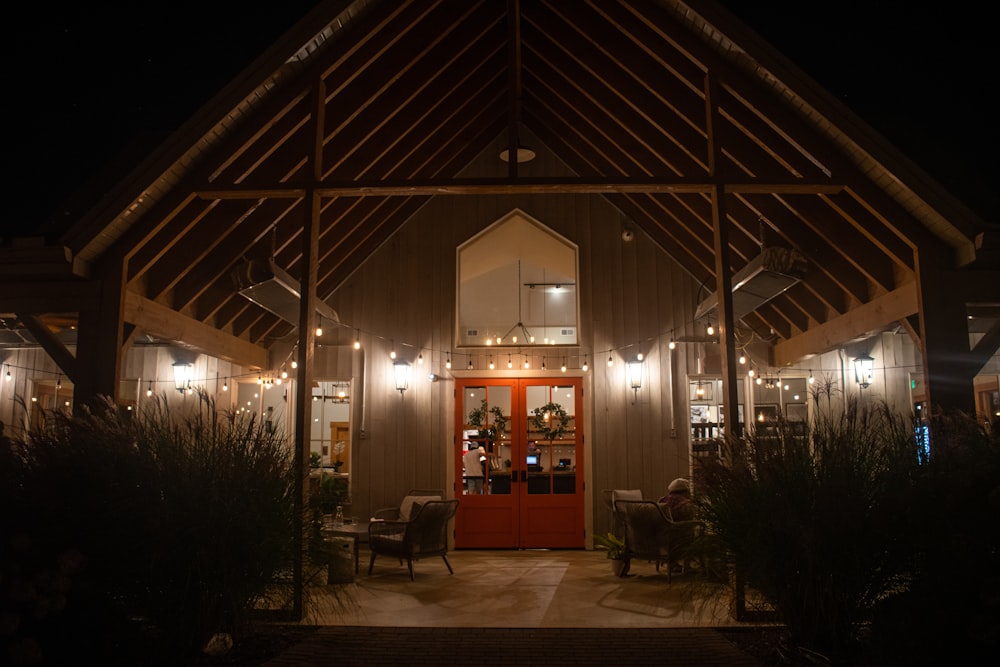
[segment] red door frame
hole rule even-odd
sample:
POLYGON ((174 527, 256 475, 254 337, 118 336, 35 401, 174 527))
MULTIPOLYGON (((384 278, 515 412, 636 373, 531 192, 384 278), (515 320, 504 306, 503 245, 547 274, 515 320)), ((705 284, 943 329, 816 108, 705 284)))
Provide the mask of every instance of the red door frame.
MULTIPOLYGON (((582 378, 552 377, 546 378, 473 378, 456 380, 454 483, 455 495, 460 501, 456 519, 455 548, 585 548, 584 487, 585 463, 582 421, 583 393, 582 378), (494 484, 504 483, 506 492, 464 496, 462 456, 466 423, 466 392, 472 387, 489 389, 510 388, 510 469, 498 472, 494 484), (550 464, 541 473, 528 470, 525 455, 531 442, 535 442, 540 451, 551 451, 551 443, 529 438, 529 409, 526 404, 528 387, 554 387, 574 387, 574 404, 570 413, 574 418, 573 444, 575 469, 571 473, 558 474, 550 464), (552 489, 558 475, 561 492, 538 492, 538 483, 546 484, 552 489), (529 490, 529 476, 534 479, 529 490)), ((488 469, 486 487, 491 488, 488 469)))

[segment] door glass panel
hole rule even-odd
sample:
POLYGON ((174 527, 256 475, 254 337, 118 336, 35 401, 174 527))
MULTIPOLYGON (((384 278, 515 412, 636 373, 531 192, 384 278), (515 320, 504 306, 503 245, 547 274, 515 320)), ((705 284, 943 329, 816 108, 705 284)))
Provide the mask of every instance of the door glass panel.
POLYGON ((542 385, 526 387, 527 425, 527 445, 524 464, 527 470, 527 494, 573 494, 576 489, 576 472, 577 450, 575 431, 575 388, 571 386, 542 385))
POLYGON ((463 396, 463 413, 465 417, 461 455, 463 462, 463 495, 503 495, 511 493, 511 463, 512 451, 511 428, 511 386, 467 386, 463 396))

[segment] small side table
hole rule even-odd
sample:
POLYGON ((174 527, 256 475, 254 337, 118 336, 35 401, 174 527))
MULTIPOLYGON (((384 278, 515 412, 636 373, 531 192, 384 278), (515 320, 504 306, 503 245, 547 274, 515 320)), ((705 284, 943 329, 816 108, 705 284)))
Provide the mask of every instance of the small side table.
POLYGON ((368 522, 358 523, 346 523, 339 527, 324 527, 322 530, 324 537, 344 537, 353 539, 354 549, 354 555, 355 575, 359 574, 359 543, 368 543, 368 522))

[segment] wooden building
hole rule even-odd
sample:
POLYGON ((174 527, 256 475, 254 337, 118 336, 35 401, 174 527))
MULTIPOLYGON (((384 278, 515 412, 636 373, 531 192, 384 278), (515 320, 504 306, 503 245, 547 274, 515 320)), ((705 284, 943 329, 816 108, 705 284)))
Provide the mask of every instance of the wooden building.
POLYGON ((257 411, 290 434, 304 459, 311 450, 350 481, 352 515, 394 504, 409 488, 440 488, 460 498, 458 546, 579 546, 608 527, 601 490, 632 487, 658 498, 674 477, 685 476, 728 414, 745 422, 806 415, 850 395, 886 400, 903 413, 935 409, 998 410, 1000 317, 1000 245, 993 229, 729 13, 705 0, 562 2, 542 1, 331 0, 317 7, 55 239, 24 238, 0 249, 0 311, 8 325, 0 339, 0 419, 15 433, 46 407, 81 405, 100 394, 138 405, 156 393, 183 407, 189 386, 207 391, 224 408, 257 411), (489 494, 465 496, 462 455, 482 443, 489 494), (873 359, 863 387, 855 382, 853 362, 873 359), (563 429, 545 430, 560 410, 566 411, 563 429), (485 397, 485 422, 469 423, 485 397), (408 385, 397 387, 397 372, 409 369, 408 385))

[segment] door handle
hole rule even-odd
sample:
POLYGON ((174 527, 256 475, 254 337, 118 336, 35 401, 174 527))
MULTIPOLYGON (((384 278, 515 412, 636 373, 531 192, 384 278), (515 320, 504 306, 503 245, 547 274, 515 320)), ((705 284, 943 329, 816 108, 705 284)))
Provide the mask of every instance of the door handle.
POLYGON ((520 472, 521 478, 520 480, 522 483, 527 481, 527 474, 526 470, 522 469, 520 472))

